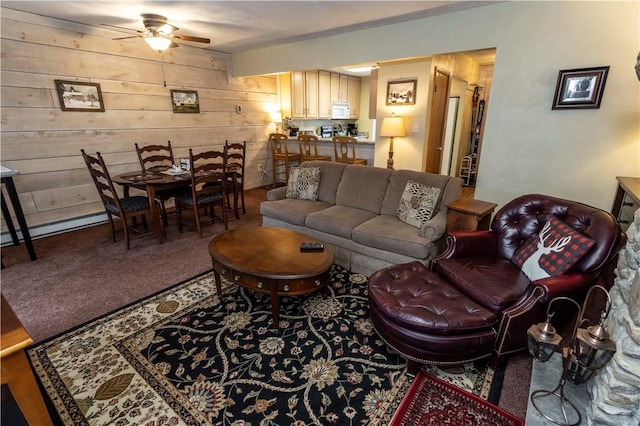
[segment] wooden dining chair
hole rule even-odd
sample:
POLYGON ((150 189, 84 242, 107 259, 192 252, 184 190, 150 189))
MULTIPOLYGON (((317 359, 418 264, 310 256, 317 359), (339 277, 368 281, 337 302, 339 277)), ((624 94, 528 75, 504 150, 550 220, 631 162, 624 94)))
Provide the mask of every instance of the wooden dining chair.
POLYGON ((166 145, 147 145, 140 148, 137 142, 135 145, 136 151, 138 156, 142 171, 145 172, 163 171, 171 168, 175 161, 170 140, 166 145))
POLYGON ((244 194, 245 159, 246 157, 246 141, 239 143, 233 143, 229 144, 228 141, 225 141, 225 146, 227 150, 227 169, 231 171, 232 175, 227 174, 227 193, 231 189, 234 194, 234 210, 236 219, 239 219, 238 198, 241 201, 243 214, 246 214, 244 194))
POLYGON ((276 178, 277 174, 277 162, 280 161, 284 162, 285 183, 288 184, 288 181, 291 162, 295 161, 300 162, 300 154, 292 153, 288 152, 287 142, 288 136, 283 134, 275 133, 269 134, 269 140, 272 152, 273 170, 273 188, 277 187, 277 182, 276 178))
POLYGON ((199 235, 202 239, 201 209, 208 209, 212 224, 215 220, 214 208, 218 205, 221 209, 221 218, 224 223, 225 230, 228 230, 228 225, 226 211, 226 191, 227 185, 221 184, 226 180, 227 158, 227 147, 222 151, 207 151, 195 154, 189 148, 189 159, 191 178, 191 186, 177 193, 175 197, 178 228, 179 232, 183 231, 182 213, 184 209, 189 209, 194 211, 195 220, 199 235))
MULTIPOLYGON (((136 151, 138 156, 142 172, 161 172, 169 169, 173 165, 175 161, 170 140, 166 145, 148 145, 141 147, 135 142, 136 151)), ((156 197, 160 203, 160 209, 164 226, 168 227, 167 211, 164 203, 175 195, 175 190, 170 189, 166 190, 161 190, 156 193, 156 197)))
POLYGON ((311 161, 315 160, 326 161, 332 161, 331 156, 318 155, 317 143, 318 139, 317 136, 311 135, 298 135, 297 139, 299 143, 300 157, 300 162, 311 161))
POLYGON ((361 159, 356 157, 356 150, 357 138, 345 136, 333 136, 335 162, 364 165, 367 165, 367 159, 361 159))
POLYGON ((106 212, 111 229, 112 235, 112 240, 116 242, 116 233, 114 217, 120 218, 122 224, 127 250, 130 250, 130 239, 144 236, 152 234, 149 230, 147 223, 146 216, 151 214, 149 202, 149 198, 144 196, 132 196, 120 198, 117 193, 100 152, 96 152, 96 156, 88 155, 82 148, 81 153, 102 201, 106 212), (141 224, 136 223, 139 216, 141 219, 141 224))

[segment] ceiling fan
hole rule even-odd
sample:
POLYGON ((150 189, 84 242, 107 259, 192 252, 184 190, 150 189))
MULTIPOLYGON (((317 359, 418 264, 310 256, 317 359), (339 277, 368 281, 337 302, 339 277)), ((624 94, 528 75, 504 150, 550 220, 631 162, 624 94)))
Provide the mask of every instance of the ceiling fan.
POLYGON ((211 39, 186 35, 174 34, 179 28, 167 22, 167 18, 163 16, 155 14, 142 14, 143 23, 147 31, 134 30, 107 24, 103 25, 125 30, 130 31, 136 31, 136 35, 115 38, 112 40, 120 40, 134 38, 143 38, 149 45, 149 46, 160 53, 168 48, 178 47, 178 44, 173 41, 176 40, 209 44, 211 39))

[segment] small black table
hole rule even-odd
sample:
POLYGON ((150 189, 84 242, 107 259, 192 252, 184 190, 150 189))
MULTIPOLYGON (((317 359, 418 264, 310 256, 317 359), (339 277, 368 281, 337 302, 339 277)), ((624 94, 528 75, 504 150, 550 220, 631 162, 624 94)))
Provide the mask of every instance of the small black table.
MULTIPOLYGON (((1 165, 0 173, 1 183, 5 184, 7 192, 18 222, 22 236, 28 251, 31 260, 33 261, 37 259, 35 251, 24 215, 13 180, 13 176, 18 175, 18 171, 1 165)), ((11 235, 12 239, 14 245, 19 245, 19 239, 4 198, 4 194, 0 192, 1 200, 2 214, 11 235)))

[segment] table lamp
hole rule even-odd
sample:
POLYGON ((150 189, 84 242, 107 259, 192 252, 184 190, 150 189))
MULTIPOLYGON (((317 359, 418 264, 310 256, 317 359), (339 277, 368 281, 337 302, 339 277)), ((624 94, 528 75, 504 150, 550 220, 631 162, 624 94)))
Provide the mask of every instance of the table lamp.
POLYGON ((392 115, 391 117, 385 117, 383 120, 380 132, 380 136, 385 137, 390 137, 389 154, 389 158, 387 161, 387 168, 393 169, 393 145, 394 137, 401 137, 405 136, 405 132, 403 118, 392 115))

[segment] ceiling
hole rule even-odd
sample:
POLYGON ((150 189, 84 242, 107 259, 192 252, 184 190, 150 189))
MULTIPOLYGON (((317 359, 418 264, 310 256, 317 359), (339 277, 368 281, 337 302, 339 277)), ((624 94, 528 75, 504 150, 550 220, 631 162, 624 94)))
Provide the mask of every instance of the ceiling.
MULTIPOLYGON (((176 34, 197 36, 211 39, 210 45, 180 41, 178 43, 222 52, 231 53, 336 34, 388 24, 402 22, 494 4, 496 1, 436 1, 432 0, 410 1, 323 1, 309 0, 287 1, 142 1, 136 0, 120 1, 2 1, 2 7, 92 26, 95 32, 114 37, 121 37, 134 32, 119 31, 102 25, 107 24, 142 31, 144 27, 140 14, 151 13, 167 16, 169 22, 179 28, 176 34)), ((479 51, 470 55, 482 65, 493 62, 495 53, 479 51)), ((143 40, 132 39, 137 44, 143 40)))

